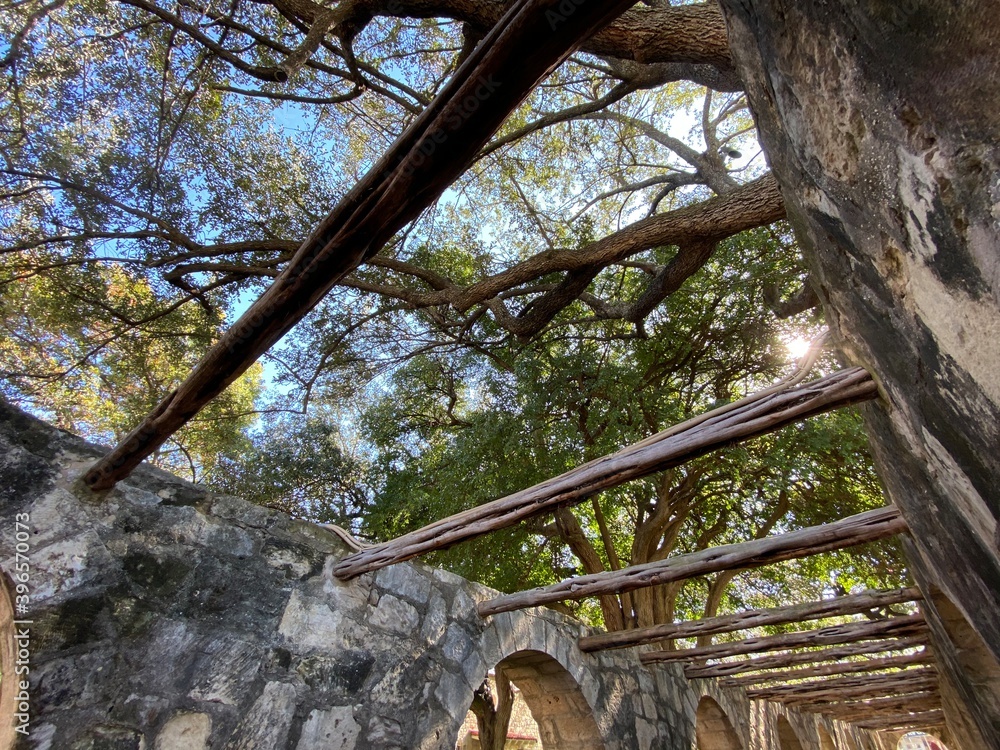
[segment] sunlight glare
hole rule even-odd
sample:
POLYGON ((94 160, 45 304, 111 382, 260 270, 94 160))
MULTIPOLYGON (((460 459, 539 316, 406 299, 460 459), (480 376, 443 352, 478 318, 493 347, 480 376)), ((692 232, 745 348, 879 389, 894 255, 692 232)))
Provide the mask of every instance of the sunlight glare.
POLYGON ((811 341, 803 337, 796 337, 787 341, 785 345, 787 350, 794 360, 798 360, 805 356, 809 350, 811 341))

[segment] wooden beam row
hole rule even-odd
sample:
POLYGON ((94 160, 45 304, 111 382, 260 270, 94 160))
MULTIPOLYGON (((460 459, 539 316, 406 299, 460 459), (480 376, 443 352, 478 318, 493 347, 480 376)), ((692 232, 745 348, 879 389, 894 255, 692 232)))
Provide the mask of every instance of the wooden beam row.
POLYGON ((945 718, 943 710, 933 710, 925 712, 912 714, 907 713, 894 716, 868 720, 854 724, 857 728, 875 731, 883 731, 895 729, 905 729, 939 727, 945 726, 945 718))
POLYGON ((778 654, 742 660, 709 665, 702 663, 691 664, 685 668, 685 674, 689 679, 730 676, 762 670, 786 668, 806 664, 812 664, 836 661, 861 655, 899 651, 926 645, 928 638, 925 630, 919 634, 904 637, 853 643, 832 648, 778 654))
POLYGON ((640 654, 640 660, 645 664, 684 661, 689 662, 747 654, 823 645, 836 645, 892 636, 905 636, 926 633, 927 627, 921 614, 831 626, 819 629, 752 638, 734 642, 713 644, 708 646, 667 651, 651 651, 640 654))
POLYGON ((619 570, 578 577, 549 586, 502 596, 478 604, 479 615, 485 617, 494 614, 557 602, 625 592, 726 570, 754 568, 780 561, 810 556, 893 536, 905 530, 906 525, 895 507, 887 506, 826 524, 807 528, 780 535, 729 545, 724 545, 619 570))
POLYGON ((935 691, 939 685, 936 677, 926 677, 918 679, 909 677, 897 682, 880 682, 840 688, 820 690, 794 695, 777 695, 765 698, 761 697, 755 699, 776 701, 790 707, 799 708, 810 705, 827 704, 920 692, 935 691))
POLYGON ((877 686, 895 688, 897 693, 899 687, 911 684, 920 684, 929 679, 937 680, 937 671, 929 666, 917 669, 880 676, 856 675, 831 679, 822 679, 797 683, 746 690, 747 697, 753 699, 769 699, 800 696, 809 696, 830 691, 838 691, 860 687, 873 687, 877 686))
POLYGON ((750 685, 773 682, 785 682, 816 677, 877 672, 888 670, 900 670, 916 665, 922 665, 935 662, 933 656, 928 650, 915 653, 877 659, 869 659, 857 661, 847 661, 777 672, 766 672, 743 677, 721 679, 718 683, 724 687, 745 687, 750 685))
POLYGON ((941 696, 937 690, 926 690, 920 692, 895 695, 886 697, 821 704, 800 707, 801 712, 820 713, 831 719, 850 721, 887 714, 896 715, 903 711, 916 712, 941 708, 941 696))
POLYGON ((677 428, 661 433, 613 454, 596 459, 559 476, 513 494, 448 517, 386 543, 374 545, 344 558, 335 565, 333 573, 343 580, 508 527, 535 516, 581 502, 599 492, 680 464, 725 446, 773 431, 810 416, 876 397, 877 389, 869 374, 860 368, 851 368, 803 385, 776 391, 737 408, 723 407, 677 428))
POLYGON ((917 601, 923 598, 918 588, 906 588, 882 592, 867 592, 820 601, 768 609, 752 610, 688 622, 663 624, 579 638, 579 648, 586 652, 612 648, 621 648, 666 640, 721 634, 762 626, 787 624, 865 612, 900 603, 917 601))

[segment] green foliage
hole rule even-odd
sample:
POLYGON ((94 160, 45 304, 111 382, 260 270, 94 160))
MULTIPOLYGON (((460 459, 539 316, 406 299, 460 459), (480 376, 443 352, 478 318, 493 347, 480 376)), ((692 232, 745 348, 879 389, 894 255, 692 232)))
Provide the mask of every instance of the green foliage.
MULTIPOLYGON (((29 404, 60 426, 109 445, 123 439, 139 420, 196 365, 204 348, 218 335, 223 321, 198 309, 183 307, 162 311, 146 279, 116 265, 99 267, 68 265, 9 284, 6 295, 0 298, 4 335, 0 340, 0 370, 7 380, 2 392, 11 401, 29 404)), ((260 389, 261 368, 256 365, 152 457, 154 462, 196 480, 211 469, 219 455, 243 443, 242 430, 254 420, 254 401, 260 389)))
POLYGON ((300 415, 279 414, 270 416, 252 432, 247 444, 240 450, 223 455, 208 476, 206 482, 217 490, 301 517, 324 523, 331 523, 350 528, 366 509, 368 499, 364 490, 365 478, 363 464, 345 450, 337 430, 330 419, 305 418, 300 415))
MULTIPOLYGON (((640 321, 609 313, 641 298, 654 275, 686 248, 648 243, 624 258, 598 264, 585 290, 564 300, 550 322, 524 336, 515 328, 573 275, 544 265, 553 256, 582 253, 639 220, 730 192, 765 169, 760 157, 733 163, 723 152, 758 152, 743 95, 713 93, 689 81, 665 81, 663 68, 580 53, 566 62, 526 99, 470 171, 372 261, 347 277, 273 353, 234 384, 154 458, 158 463, 227 491, 381 540, 540 481, 770 383, 788 368, 783 342, 819 327, 810 315, 779 322, 767 309, 763 290, 796 291, 806 279, 788 228, 781 224, 726 239, 698 272, 640 321), (465 301, 461 294, 486 284, 487 296, 465 301)), ((284 85, 260 73, 304 41, 305 23, 265 2, 159 4, 69 0, 63 4, 26 0, 0 13, 0 76, 0 313, 0 393, 105 443, 117 442, 195 365, 206 348, 287 263, 302 240, 439 91, 467 43, 461 22, 376 16, 359 21, 350 45, 331 34, 284 85)), ((547 517, 440 554, 435 561, 507 591, 548 582, 595 564, 611 567, 829 520, 883 503, 855 414, 842 411, 608 492, 573 510, 578 539, 547 517)), ((814 596, 825 588, 890 584, 906 577, 898 549, 883 545, 690 584, 648 603, 655 617, 814 596)), ((585 602, 579 613, 596 621, 599 608, 585 602)))

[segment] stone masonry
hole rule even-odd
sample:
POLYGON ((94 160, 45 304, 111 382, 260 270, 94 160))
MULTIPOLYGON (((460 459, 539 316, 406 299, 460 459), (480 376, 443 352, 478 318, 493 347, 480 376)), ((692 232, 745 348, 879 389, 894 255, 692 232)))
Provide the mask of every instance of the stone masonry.
MULTIPOLYGON (((14 570, 12 532, 17 514, 28 514, 31 603, 23 616, 30 623, 30 716, 25 735, 3 726, 0 746, 46 750, 320 750, 366 748, 385 750, 452 750, 475 689, 492 667, 502 662, 528 702, 546 749, 677 750, 693 748, 698 699, 709 693, 726 712, 744 748, 767 748, 776 707, 754 711, 742 693, 720 689, 710 681, 687 682, 679 668, 641 668, 633 649, 590 655, 578 651, 575 640, 589 628, 550 609, 534 609, 480 620, 474 604, 496 592, 423 564, 401 564, 344 584, 331 577, 332 564, 347 551, 337 536, 325 529, 231 497, 217 495, 146 466, 102 497, 80 488, 77 478, 102 450, 0 403, 0 514, 4 538, 0 563, 8 575, 14 570)), ((815 717, 791 717, 805 749, 819 748, 815 717)), ((0 707, 16 705, 9 650, 0 649, 4 657, 0 707)), ((11 641, 9 599, 6 620, 0 611, 4 647, 11 641)), ((843 737, 846 727, 826 725, 826 729, 843 737)), ((863 736, 855 747, 878 747, 863 736)))

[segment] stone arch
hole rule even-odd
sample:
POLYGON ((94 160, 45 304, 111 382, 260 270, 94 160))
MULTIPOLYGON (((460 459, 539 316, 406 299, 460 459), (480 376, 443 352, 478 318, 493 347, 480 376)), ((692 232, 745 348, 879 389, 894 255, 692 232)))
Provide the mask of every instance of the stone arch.
POLYGON ((514 653, 501 660, 497 666, 504 669, 511 682, 518 687, 539 729, 544 750, 604 750, 605 746, 591 709, 576 680, 555 658, 541 651, 526 650, 514 653))
POLYGON ((778 746, 779 750, 804 750, 797 734, 786 717, 780 716, 777 719, 777 732, 778 746))
POLYGON ((698 750, 744 750, 739 737, 724 710, 714 699, 708 696, 703 696, 699 702, 696 714, 696 737, 698 750))
POLYGON ((828 730, 822 726, 818 726, 817 731, 819 739, 820 750, 837 750, 837 746, 828 730))

